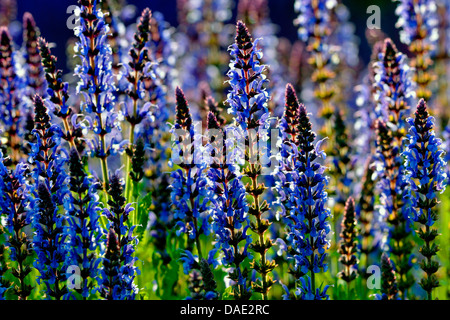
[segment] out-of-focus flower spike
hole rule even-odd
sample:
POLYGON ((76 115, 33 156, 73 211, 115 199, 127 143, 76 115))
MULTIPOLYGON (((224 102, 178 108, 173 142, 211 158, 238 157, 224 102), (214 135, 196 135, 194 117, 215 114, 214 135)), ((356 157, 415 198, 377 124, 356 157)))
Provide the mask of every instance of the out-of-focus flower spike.
POLYGON ((437 13, 437 5, 435 0, 397 0, 399 3, 395 12, 398 17, 396 27, 401 29, 400 34, 400 40, 405 44, 409 46, 409 49, 414 56, 410 65, 415 69, 413 80, 418 86, 416 91, 418 99, 423 98, 428 101, 431 96, 431 91, 429 87, 430 83, 435 77, 430 68, 434 62, 431 58, 436 49, 437 41, 439 37, 438 28, 439 19, 437 13))
POLYGON ((16 19, 17 13, 17 0, 3 0, 0 4, 0 26, 7 26, 16 19))
POLYGON ((37 93, 44 97, 45 91, 45 79, 41 62, 41 58, 39 53, 38 44, 38 38, 40 34, 39 30, 36 25, 35 21, 31 13, 27 12, 23 14, 23 36, 26 55, 27 71, 27 75, 28 86, 31 88, 30 97, 37 93))
POLYGON ((377 173, 380 179, 379 185, 381 193, 380 201, 382 210, 388 224, 389 233, 390 257, 395 262, 398 281, 398 288, 403 298, 406 298, 408 289, 413 285, 414 281, 410 271, 412 267, 411 256, 413 245, 410 235, 411 231, 408 225, 405 210, 407 206, 403 199, 403 191, 406 187, 404 178, 405 170, 402 155, 404 146, 403 140, 406 135, 406 117, 409 111, 409 99, 414 96, 413 85, 411 81, 410 69, 405 61, 405 57, 396 47, 390 38, 384 40, 383 47, 374 66, 375 93, 374 98, 377 104, 376 111, 377 119, 382 119, 378 126, 377 161, 377 173))
POLYGON ((343 279, 349 286, 351 281, 355 279, 357 276, 356 268, 359 261, 356 256, 357 250, 356 242, 358 234, 357 229, 355 215, 355 203, 353 198, 349 197, 346 203, 344 211, 344 215, 341 226, 341 230, 342 230, 340 235, 341 239, 340 245, 338 250, 341 255, 339 261, 343 264, 344 268, 338 275, 341 279, 343 279))
POLYGON ((7 28, 1 25, 0 30, 0 92, 0 121, 2 122, 6 135, 7 142, 6 145, 9 150, 10 157, 13 164, 17 164, 22 158, 21 151, 21 144, 22 128, 21 123, 23 122, 24 112, 21 107, 22 103, 20 97, 22 85, 15 68, 15 53, 11 36, 7 28))
POLYGON ((373 178, 375 170, 373 167, 373 155, 366 160, 364 170, 364 174, 362 178, 360 195, 358 199, 356 210, 358 224, 360 228, 360 244, 359 248, 361 255, 364 255, 364 258, 359 260, 364 261, 363 267, 366 268, 371 265, 370 258, 371 253, 377 249, 378 243, 375 242, 374 233, 377 227, 377 223, 374 216, 376 191, 375 186, 375 182, 373 178))

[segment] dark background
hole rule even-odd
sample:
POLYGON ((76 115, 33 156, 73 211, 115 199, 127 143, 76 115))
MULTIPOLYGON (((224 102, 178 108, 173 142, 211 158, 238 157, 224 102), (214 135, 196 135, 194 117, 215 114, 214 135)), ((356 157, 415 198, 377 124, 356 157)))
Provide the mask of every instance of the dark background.
MULTIPOLYGON (((48 41, 56 44, 52 51, 59 59, 59 68, 63 68, 67 72, 65 61, 66 50, 65 47, 67 39, 73 36, 73 31, 66 28, 66 22, 70 15, 66 12, 68 6, 79 3, 75 0, 17 0, 18 4, 18 20, 21 21, 23 13, 27 11, 31 12, 35 18, 37 24, 41 31, 41 35, 48 41)), ((397 4, 389 0, 343 0, 343 3, 349 8, 351 15, 351 21, 356 25, 356 33, 360 40, 360 56, 366 64, 370 57, 370 49, 364 35, 366 28, 366 21, 369 16, 366 12, 368 6, 373 5, 378 5, 381 9, 381 29, 398 44, 398 31, 395 27, 395 22, 397 18, 394 11, 397 4)), ((280 26, 279 36, 287 37, 291 40, 297 39, 297 32, 293 22, 297 15, 293 10, 294 0, 269 0, 270 16, 272 22, 280 26)), ((128 0, 128 3, 135 5, 138 9, 138 14, 147 6, 153 11, 158 11, 164 14, 165 19, 173 26, 177 26, 176 0, 128 0)), ((233 12, 233 21, 235 21, 236 15, 236 0, 233 12)), ((17 43, 21 40, 17 38, 17 43)))

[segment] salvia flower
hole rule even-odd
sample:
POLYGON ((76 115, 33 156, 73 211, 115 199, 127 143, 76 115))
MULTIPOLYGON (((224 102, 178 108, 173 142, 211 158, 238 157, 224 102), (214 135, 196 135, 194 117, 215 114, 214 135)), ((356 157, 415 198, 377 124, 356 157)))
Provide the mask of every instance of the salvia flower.
POLYGON ((312 126, 304 106, 298 103, 293 89, 288 85, 286 92, 286 110, 284 118, 290 129, 285 131, 294 132, 289 139, 285 140, 286 147, 281 147, 285 152, 280 162, 284 163, 279 176, 281 180, 279 186, 281 197, 280 201, 284 207, 287 229, 286 242, 288 246, 287 254, 294 264, 292 272, 301 283, 300 288, 304 299, 326 298, 327 285, 323 291, 316 292, 315 277, 316 273, 326 272, 328 267, 326 261, 327 253, 325 252, 329 246, 329 241, 327 237, 330 231, 330 226, 328 220, 331 212, 326 208, 327 196, 325 189, 329 179, 324 174, 325 168, 317 161, 325 156, 324 152, 320 150, 321 141, 315 143, 316 134, 312 130, 312 126))
POLYGON ((86 117, 90 117, 90 128, 96 136, 88 145, 91 149, 91 155, 101 160, 103 178, 105 190, 108 190, 108 173, 107 158, 112 154, 123 151, 123 145, 118 140, 117 135, 120 130, 119 121, 120 119, 118 114, 115 110, 115 99, 114 94, 115 90, 112 68, 111 48, 107 41, 109 31, 109 27, 105 22, 103 12, 97 6, 97 1, 93 0, 79 0, 81 7, 79 12, 80 20, 80 26, 75 28, 75 34, 79 40, 75 47, 75 51, 81 60, 81 64, 76 67, 75 74, 80 78, 77 88, 77 92, 82 94, 84 98, 81 108, 86 117), (107 134, 110 138, 107 141, 107 134))
MULTIPOLYGON (((406 186, 405 175, 405 170, 400 153, 400 147, 394 141, 393 132, 383 120, 377 120, 376 124, 377 140, 377 149, 376 162, 379 178, 378 187, 381 193, 380 197, 381 207, 380 205, 381 217, 390 224, 385 226, 389 235, 388 243, 391 251, 391 258, 395 257, 396 261, 396 271, 398 275, 399 289, 405 298, 408 289, 414 282, 412 275, 408 272, 412 269, 411 258, 411 254, 413 245, 410 239, 411 228, 407 218, 408 214, 406 209, 407 203, 403 198, 403 193, 406 186)), ((383 246, 387 243, 382 243, 383 246)))
POLYGON ((48 299, 52 297, 58 300, 68 292, 65 283, 66 273, 65 259, 67 252, 67 234, 64 227, 66 217, 60 208, 66 207, 69 198, 68 179, 64 166, 67 161, 66 155, 60 148, 62 132, 59 126, 52 125, 48 113, 48 109, 40 96, 36 94, 34 98, 35 110, 35 128, 33 132, 37 140, 32 146, 31 151, 34 167, 33 177, 35 182, 36 193, 33 208, 32 226, 35 230, 35 235, 33 239, 33 246, 37 255, 34 265, 40 273, 37 280, 45 282, 48 299))
POLYGON ((126 196, 129 200, 132 186, 131 185, 132 177, 130 176, 132 163, 132 158, 131 154, 135 144, 135 129, 140 123, 150 115, 150 102, 144 103, 148 98, 146 93, 148 91, 145 85, 145 81, 151 81, 152 75, 150 55, 149 50, 146 45, 150 39, 151 17, 151 11, 147 8, 143 11, 139 21, 132 45, 129 53, 130 59, 122 76, 128 80, 128 88, 126 91, 128 98, 124 105, 124 114, 125 118, 129 124, 129 140, 127 169, 126 172, 126 196))
POLYGON ((435 241, 438 236, 438 230, 433 226, 438 218, 438 211, 436 207, 439 202, 438 198, 438 194, 444 192, 446 185, 446 180, 445 163, 443 159, 444 150, 442 149, 441 140, 437 138, 434 132, 434 118, 430 116, 425 102, 422 98, 418 103, 414 118, 408 118, 408 122, 411 126, 409 131, 408 142, 404 155, 406 157, 405 164, 407 171, 406 179, 409 187, 406 193, 406 197, 410 202, 412 206, 408 206, 408 217, 413 221, 419 223, 421 227, 418 230, 418 235, 424 242, 423 246, 420 248, 420 252, 424 258, 420 265, 427 276, 423 278, 420 283, 421 287, 427 292, 428 299, 432 300, 432 290, 440 285, 436 275, 439 268, 439 263, 433 259, 436 255, 439 249, 435 241))
POLYGON ((377 174, 380 180, 379 185, 381 193, 380 199, 382 212, 389 224, 389 241, 391 256, 395 263, 399 290, 404 298, 414 281, 409 271, 412 267, 411 260, 412 243, 410 237, 411 230, 408 225, 405 210, 407 206, 403 198, 403 191, 405 187, 405 170, 402 156, 403 148, 403 140, 406 135, 406 117, 409 111, 409 98, 413 96, 412 85, 410 78, 410 69, 404 61, 404 56, 397 49, 391 39, 386 39, 374 67, 375 92, 374 99, 377 103, 376 112, 378 120, 376 131, 378 135, 376 159, 377 165, 377 174))
POLYGON ((263 299, 267 299, 268 292, 273 284, 273 280, 269 275, 276 266, 275 261, 268 261, 266 254, 272 245, 272 241, 265 238, 265 233, 271 224, 261 216, 270 209, 266 200, 260 203, 260 197, 266 188, 263 183, 257 183, 262 171, 262 165, 257 162, 258 158, 254 146, 259 145, 259 159, 261 163, 262 154, 267 154, 268 150, 264 145, 267 141, 268 119, 269 115, 267 103, 270 97, 264 87, 267 80, 264 73, 266 66, 259 64, 263 54, 257 46, 258 40, 253 41, 248 29, 242 21, 237 21, 235 43, 229 47, 231 56, 230 69, 227 74, 229 78, 228 82, 231 88, 227 96, 228 112, 234 116, 234 120, 238 129, 242 130, 242 135, 249 146, 249 150, 245 155, 249 162, 242 173, 252 180, 246 186, 246 191, 252 197, 252 202, 249 208, 249 213, 255 217, 255 224, 250 225, 252 230, 258 235, 258 239, 249 247, 254 251, 260 254, 260 261, 254 260, 251 267, 261 275, 261 279, 253 285, 256 291, 262 294, 263 299))
POLYGON ((421 38, 425 39, 427 44, 432 45, 437 42, 438 33, 437 26, 438 22, 437 13, 437 6, 436 1, 414 0, 397 0, 399 3, 396 9, 396 13, 399 17, 396 26, 402 29, 400 32, 400 38, 402 42, 408 45, 412 43, 413 41, 421 38))
POLYGON ((112 284, 104 274, 99 282, 100 286, 100 292, 106 299, 111 299, 109 295, 112 290, 113 294, 112 299, 116 300, 134 300, 137 290, 134 283, 134 279, 138 270, 134 264, 136 259, 134 255, 137 238, 133 236, 133 232, 136 226, 128 223, 130 212, 134 210, 130 203, 126 203, 126 199, 124 196, 124 187, 118 171, 110 177, 108 193, 111 199, 108 202, 109 208, 104 208, 103 213, 108 220, 108 225, 109 233, 106 245, 107 250, 104 259, 112 259, 108 255, 116 252, 115 246, 117 242, 119 263, 117 276, 119 279, 117 285, 111 286, 112 284))
POLYGON ((77 123, 77 116, 73 111, 72 107, 68 104, 69 96, 69 87, 68 83, 63 81, 62 76, 62 70, 57 69, 56 63, 57 61, 56 57, 52 55, 48 44, 41 36, 37 41, 40 57, 45 74, 45 78, 47 83, 47 89, 48 99, 51 104, 51 109, 53 114, 62 120, 64 127, 63 138, 68 141, 71 147, 76 147, 80 152, 83 151, 83 145, 81 140, 82 134, 82 128, 77 123))
MULTIPOLYGON (((263 72, 267 66, 259 64, 262 57, 262 51, 257 47, 258 39, 253 42, 250 34, 246 26, 242 21, 238 21, 236 28, 236 32, 235 43, 228 48, 233 59, 230 61, 230 69, 227 74, 230 79, 228 82, 231 87, 227 97, 227 103, 229 107, 228 112, 234 116, 238 125, 245 129, 253 129, 259 126, 258 117, 268 113, 267 104, 269 98, 268 94, 263 85, 268 81, 263 72)), ((265 120, 262 117, 261 121, 265 120)))
POLYGON ((26 300, 31 293, 32 287, 28 276, 31 271, 32 261, 29 260, 33 255, 31 240, 27 236, 25 232, 25 227, 29 225, 31 221, 30 213, 31 187, 26 180, 29 170, 28 164, 22 163, 18 163, 14 171, 8 170, 5 165, 1 153, 0 155, 0 214, 7 216, 7 225, 10 236, 7 241, 10 251, 10 258, 14 263, 10 267, 15 278, 17 278, 17 282, 13 288, 14 294, 18 296, 20 300, 26 300))
POLYGON ((206 147, 211 154, 212 160, 207 171, 208 181, 208 186, 215 195, 211 199, 211 214, 213 219, 212 226, 213 231, 216 235, 216 248, 221 250, 223 254, 222 261, 222 265, 232 268, 229 277, 234 282, 233 297, 238 300, 247 299, 252 295, 247 285, 247 280, 245 276, 246 271, 241 267, 241 263, 250 257, 248 247, 251 242, 251 237, 247 232, 250 224, 248 216, 248 207, 246 199, 246 194, 236 157, 237 150, 233 148, 236 131, 234 127, 228 127, 223 130, 214 114, 210 111, 208 114, 208 119, 207 126, 209 131, 210 143, 206 147))
POLYGON ((77 290, 85 300, 95 289, 100 260, 97 256, 97 251, 102 233, 99 222, 99 207, 97 191, 101 186, 93 178, 88 176, 83 167, 83 162, 76 150, 72 149, 70 153, 69 162, 69 167, 70 179, 69 188, 72 193, 67 214, 67 233, 69 236, 68 246, 67 265, 76 266, 80 267, 81 283, 81 287, 77 290))
POLYGON ((443 135, 445 143, 445 153, 444 160, 447 164, 447 178, 449 178, 450 176, 450 125, 447 125, 444 131, 443 135))
POLYGON ((387 254, 383 253, 381 260, 381 273, 382 271, 381 278, 382 280, 381 295, 377 295, 378 300, 399 300, 398 292, 396 275, 394 269, 393 263, 387 254))

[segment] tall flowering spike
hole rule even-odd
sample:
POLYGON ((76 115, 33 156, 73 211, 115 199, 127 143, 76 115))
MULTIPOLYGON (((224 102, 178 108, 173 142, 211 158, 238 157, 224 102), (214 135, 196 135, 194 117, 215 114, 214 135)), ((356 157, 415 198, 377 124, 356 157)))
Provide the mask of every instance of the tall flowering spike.
MULTIPOLYGON (((210 198, 210 192, 207 186, 207 180, 205 174, 207 164, 201 154, 203 149, 196 133, 194 129, 188 103, 181 88, 177 87, 175 92, 176 104, 176 114, 175 123, 171 131, 173 138, 172 158, 171 167, 177 164, 180 168, 172 172, 171 194, 172 204, 174 207, 174 216, 176 223, 177 235, 183 233, 187 235, 189 240, 194 240, 198 256, 197 262, 193 254, 193 249, 186 248, 183 259, 184 271, 187 275, 194 267, 198 268, 200 261, 207 256, 202 249, 200 238, 201 232, 208 236, 211 232, 211 225, 209 217, 208 206, 210 198)), ((212 250, 208 255, 208 262, 212 264, 215 250, 212 250)))
POLYGON ((120 129, 118 115, 115 109, 115 99, 114 95, 115 89, 112 68, 111 48, 107 41, 109 27, 105 22, 103 12, 97 7, 97 0, 79 0, 81 7, 79 12, 80 18, 80 27, 75 28, 75 35, 80 39, 75 47, 75 51, 81 60, 81 64, 76 66, 75 73, 80 79, 76 90, 85 97, 81 108, 89 123, 94 136, 88 140, 90 155, 100 159, 105 192, 109 187, 108 169, 107 160, 110 155, 122 152, 124 143, 120 141, 119 133, 120 129))
POLYGON ((298 146, 299 141, 298 140, 299 119, 298 114, 300 104, 299 103, 294 89, 291 84, 287 84, 285 92, 285 109, 282 117, 279 122, 281 136, 280 137, 281 147, 278 172, 277 175, 278 180, 275 185, 275 189, 278 193, 277 203, 281 206, 281 210, 280 214, 283 216, 289 215, 289 207, 286 202, 289 200, 290 195, 290 186, 292 179, 291 171, 293 170, 292 159, 290 156, 298 146))
POLYGON ((211 200, 211 213, 213 220, 212 227, 217 239, 215 247, 222 251, 222 264, 230 269, 228 276, 233 282, 232 296, 237 300, 248 300, 251 296, 251 289, 247 282, 248 270, 241 265, 250 257, 248 248, 252 240, 248 232, 250 222, 248 216, 248 207, 246 199, 246 194, 236 157, 238 150, 230 147, 234 145, 234 136, 233 127, 228 127, 223 130, 214 113, 210 111, 207 118, 207 126, 209 131, 210 141, 206 147, 210 152, 212 159, 207 172, 209 188, 214 195, 211 200))
POLYGON ((384 252, 381 258, 382 286, 381 291, 382 295, 377 299, 384 300, 399 300, 398 294, 397 281, 396 276, 393 265, 389 256, 384 252))
POLYGON ((10 150, 11 159, 14 164, 19 163, 21 156, 21 146, 20 142, 21 136, 21 128, 20 124, 23 118, 23 111, 20 107, 21 103, 20 98, 20 82, 16 73, 15 64, 13 43, 7 27, 0 26, 0 123, 4 128, 7 140, 6 145, 10 150))
POLYGON ((433 227, 438 218, 438 194, 444 192, 446 185, 446 164, 443 159, 443 152, 441 140, 437 138, 434 132, 434 118, 429 115, 428 109, 425 101, 421 99, 418 104, 414 119, 410 118, 407 120, 411 127, 409 131, 407 148, 404 153, 407 172, 406 179, 408 183, 408 188, 406 193, 406 197, 412 205, 408 209, 410 219, 420 225, 417 232, 424 243, 419 251, 424 258, 419 264, 426 275, 420 282, 421 287, 427 292, 428 300, 432 299, 432 290, 440 285, 436 275, 440 265, 434 258, 439 250, 436 240, 439 234, 437 228, 433 227))
POLYGON ((339 261, 343 264, 344 268, 338 275, 338 276, 349 284, 353 280, 357 277, 357 273, 355 269, 357 265, 358 261, 356 255, 357 249, 356 242, 358 234, 356 229, 355 208, 355 200, 350 196, 346 203, 344 211, 344 215, 341 226, 342 230, 340 235, 341 239, 340 245, 338 250, 341 255, 339 261))
POLYGON ((87 299, 93 292, 97 282, 98 275, 98 266, 100 262, 96 252, 99 245, 102 234, 99 222, 99 207, 97 191, 101 186, 93 178, 88 176, 83 167, 83 163, 78 153, 75 149, 71 149, 70 153, 69 162, 70 179, 69 188, 72 193, 67 219, 68 223, 67 230, 69 236, 67 261, 67 265, 77 266, 80 268, 81 282, 81 287, 75 289, 83 299, 87 299))
POLYGON ((385 39, 383 48, 378 57, 378 61, 374 64, 375 78, 375 90, 374 99, 377 104, 375 113, 380 122, 378 133, 377 157, 376 161, 378 170, 377 174, 381 180, 379 184, 381 192, 382 215, 386 216, 389 224, 389 241, 391 256, 395 263, 398 276, 399 290, 405 299, 408 290, 415 282, 410 272, 412 267, 411 256, 413 245, 410 238, 411 231, 407 223, 405 209, 407 207, 402 196, 405 185, 404 175, 405 171, 402 155, 404 146, 403 141, 406 135, 406 117, 409 110, 408 99, 413 96, 412 85, 410 78, 410 69, 404 61, 405 57, 396 48, 391 39, 385 39))
POLYGON ((73 113, 72 107, 68 104, 69 96, 69 87, 68 83, 63 81, 63 77, 62 70, 57 69, 56 63, 58 59, 53 55, 52 55, 48 44, 43 38, 39 37, 37 43, 42 64, 44 71, 47 84, 47 92, 49 99, 53 106, 53 114, 61 119, 64 127, 63 138, 68 141, 71 147, 76 147, 79 152, 82 152, 84 148, 82 137, 82 130, 81 126, 77 125, 77 115, 73 113))
POLYGON ((55 178, 58 178, 52 173, 61 171, 63 163, 59 159, 60 140, 61 132, 59 127, 52 124, 45 101, 38 95, 34 95, 34 112, 35 116, 34 121, 35 126, 32 132, 34 135, 36 140, 31 149, 31 155, 34 161, 35 168, 34 171, 35 172, 34 179, 37 182, 39 176, 49 179, 56 183, 55 178))
POLYGON ((61 207, 66 207, 69 198, 68 179, 64 166, 67 160, 60 148, 61 136, 61 129, 56 125, 52 125, 48 113, 47 107, 40 96, 36 95, 34 99, 35 109, 35 128, 33 132, 37 141, 31 146, 31 157, 35 166, 33 176, 37 191, 36 203, 33 207, 32 225, 35 230, 35 235, 33 239, 33 246, 37 254, 37 258, 34 265, 39 272, 38 281, 45 282, 47 298, 61 299, 68 291, 65 285, 66 275, 65 259, 67 252, 66 242, 67 234, 64 229, 65 215, 61 207))
POLYGON ((24 229, 31 223, 31 187, 26 180, 29 170, 28 165, 24 163, 18 163, 14 171, 8 170, 4 164, 4 160, 0 152, 0 215, 5 215, 7 219, 7 226, 9 233, 7 240, 10 252, 9 257, 11 261, 10 267, 12 271, 12 275, 16 278, 15 283, 12 289, 13 293, 18 296, 19 300, 26 300, 31 293, 32 289, 29 274, 31 271, 33 253, 31 240, 27 236, 24 229))
POLYGON ((136 139, 142 139, 145 143, 145 148, 150 150, 145 160, 145 175, 149 182, 144 186, 150 191, 152 200, 150 211, 151 220, 149 225, 153 243, 156 245, 156 250, 160 252, 164 260, 170 259, 165 246, 166 234, 173 226, 173 213, 171 209, 169 184, 170 176, 163 172, 167 172, 169 159, 170 139, 169 127, 167 123, 174 113, 168 93, 175 90, 174 83, 177 76, 174 66, 176 59, 174 59, 174 46, 172 42, 172 29, 160 12, 154 12, 151 17, 150 38, 148 45, 150 49, 151 60, 156 63, 151 65, 156 77, 147 79, 144 83, 151 103, 158 106, 152 110, 152 117, 147 117, 142 123, 136 135, 136 139))
MULTIPOLYGON (((108 193, 110 198, 108 202, 109 208, 103 209, 103 213, 108 220, 108 228, 114 230, 120 249, 119 258, 120 264, 118 277, 120 278, 120 284, 114 297, 114 300, 134 300, 137 289, 134 284, 134 279, 137 272, 137 268, 134 264, 136 259, 134 256, 137 238, 132 234, 136 226, 132 224, 128 223, 130 212, 134 210, 130 203, 126 203, 126 199, 124 196, 124 186, 119 176, 119 170, 110 177, 108 193)), ((106 290, 105 286, 107 278, 101 278, 100 283, 102 290, 106 290)))
POLYGON ((30 95, 39 94, 44 96, 45 90, 45 79, 41 62, 41 58, 39 54, 38 44, 39 30, 37 27, 33 17, 31 13, 27 12, 23 16, 23 37, 25 45, 26 57, 27 69, 26 69, 28 77, 27 76, 28 85, 31 89, 30 95))
POLYGON ((128 157, 126 175, 126 187, 125 194, 128 199, 131 199, 131 189, 136 189, 132 187, 133 176, 131 176, 132 164, 132 159, 131 152, 135 147, 135 135, 136 127, 149 117, 150 113, 150 99, 149 95, 152 96, 154 90, 158 90, 158 87, 152 86, 150 93, 146 84, 148 82, 153 82, 152 77, 155 78, 154 72, 152 69, 150 49, 146 46, 150 39, 151 19, 151 12, 147 7, 142 13, 135 32, 132 47, 129 52, 130 60, 123 75, 129 83, 126 92, 129 99, 125 103, 124 115, 129 124, 129 146, 127 150, 128 157))
POLYGON ((429 87, 430 83, 434 79, 434 75, 429 70, 433 63, 431 55, 436 49, 437 41, 439 37, 438 30, 438 25, 439 19, 437 13, 437 5, 435 0, 397 0, 399 4, 395 12, 398 17, 396 27, 401 29, 400 34, 400 40, 409 47, 410 52, 414 55, 411 65, 415 70, 413 81, 418 84, 417 93, 417 97, 429 100, 431 96, 431 91, 429 87))
MULTIPOLYGON (((275 261, 267 260, 267 252, 273 245, 272 241, 266 238, 265 234, 271 224, 261 216, 269 210, 269 206, 266 200, 260 202, 260 198, 266 188, 263 183, 258 183, 258 178, 262 172, 261 164, 257 163, 258 155, 255 148, 259 140, 260 147, 268 139, 265 133, 269 126, 268 119, 269 115, 267 103, 269 99, 269 95, 263 86, 267 80, 263 73, 266 67, 259 64, 263 54, 257 45, 257 40, 252 43, 252 38, 246 26, 241 20, 236 23, 236 32, 235 43, 229 47, 231 56, 230 69, 227 74, 230 79, 228 83, 232 86, 227 96, 228 112, 234 116, 235 123, 241 135, 249 146, 249 150, 244 153, 248 163, 244 169, 243 174, 251 179, 246 186, 246 191, 251 197, 252 201, 248 212, 255 217, 251 225, 251 230, 258 235, 258 239, 249 246, 253 251, 259 254, 260 260, 253 259, 252 266, 261 276, 253 285, 255 291, 262 294, 263 299, 267 299, 269 290, 274 282, 270 275, 276 266, 275 261)), ((259 149, 259 160, 261 160, 261 155, 268 152, 267 148, 259 149)))
MULTIPOLYGON (((327 200, 327 194, 325 190, 328 180, 324 174, 325 168, 318 161, 326 155, 320 149, 321 141, 315 143, 316 135, 312 130, 312 126, 304 104, 299 104, 298 109, 295 113, 297 130, 295 140, 296 144, 290 152, 282 153, 282 162, 289 165, 281 165, 279 177, 282 182, 276 186, 281 196, 279 200, 283 206, 285 213, 285 221, 287 225, 287 232, 286 241, 288 258, 292 259, 294 263, 290 272, 299 280, 300 299, 326 299, 328 286, 323 288, 316 287, 315 273, 326 272, 328 267, 326 261, 327 255, 326 251, 330 244, 327 237, 331 229, 328 220, 331 212, 325 207, 327 200)), ((285 143, 292 144, 292 140, 285 143)))

